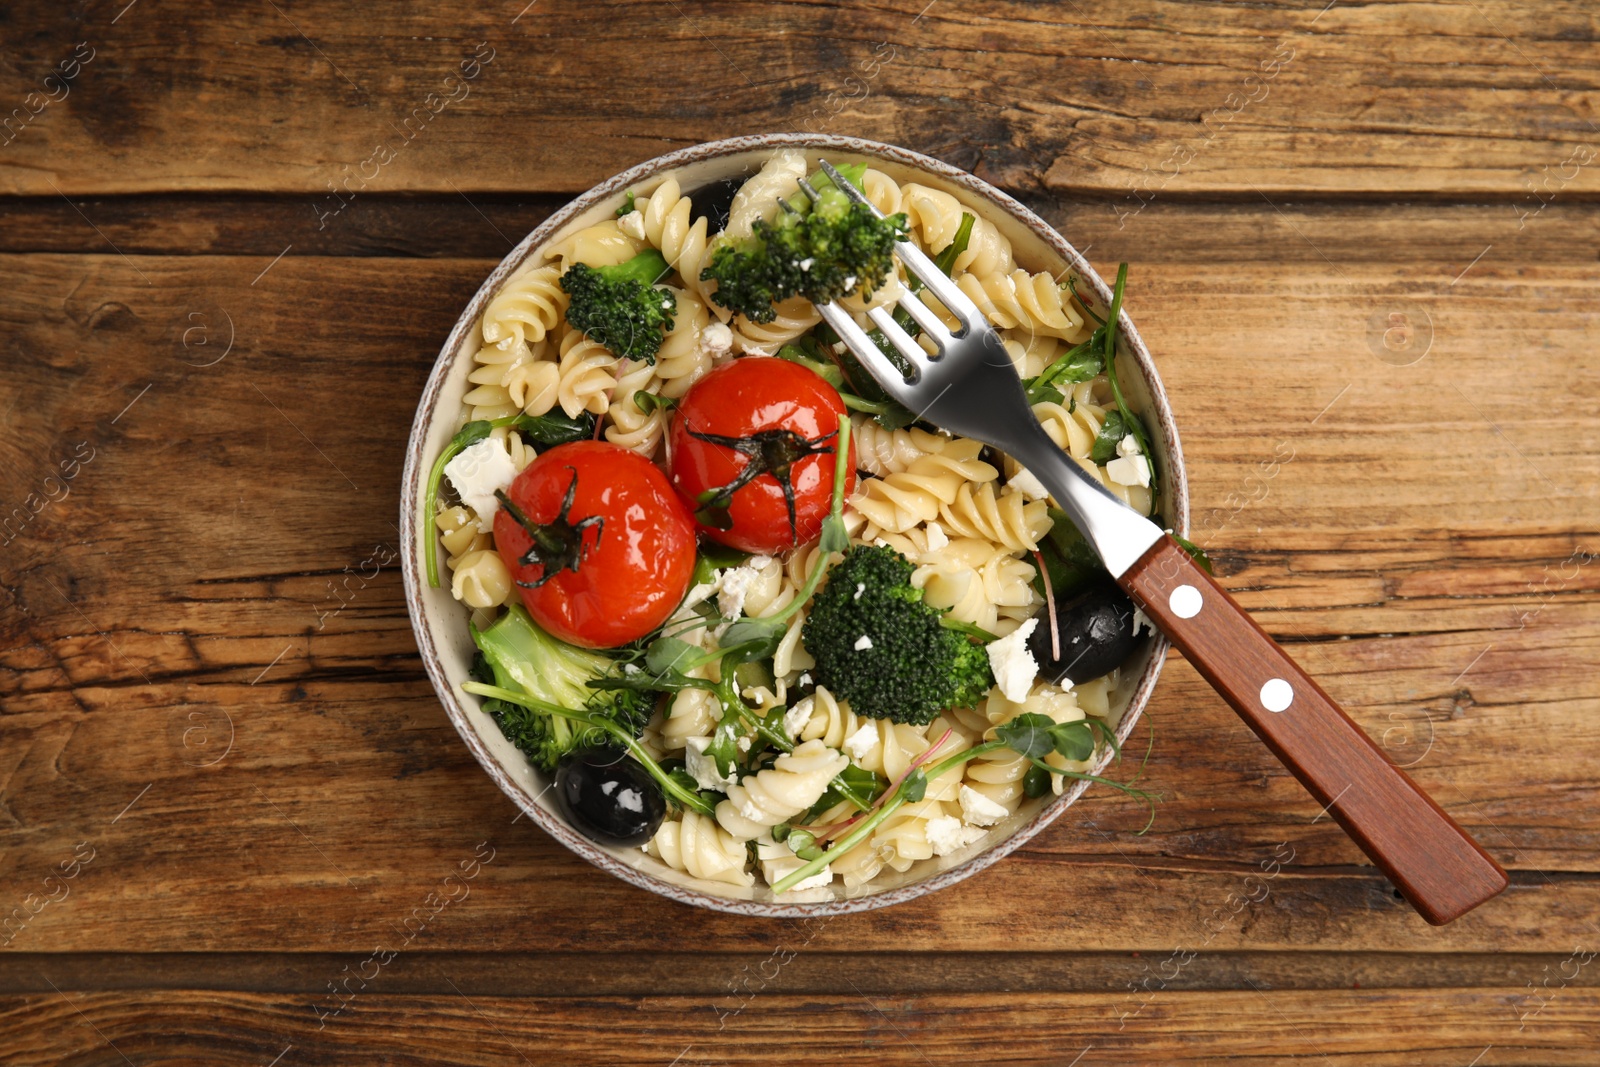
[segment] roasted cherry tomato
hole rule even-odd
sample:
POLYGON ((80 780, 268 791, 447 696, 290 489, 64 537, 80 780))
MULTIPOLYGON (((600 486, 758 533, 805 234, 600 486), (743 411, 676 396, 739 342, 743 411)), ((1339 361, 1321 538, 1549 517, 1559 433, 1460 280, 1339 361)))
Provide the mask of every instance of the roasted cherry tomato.
MULTIPOLYGON (((670 439, 672 479, 706 535, 715 540, 747 552, 774 553, 813 541, 829 511, 835 465, 834 441, 845 408, 836 389, 805 367, 774 357, 746 356, 719 367, 698 380, 683 397, 673 420, 670 439)), ((848 459, 847 494, 855 482, 855 451, 852 443, 848 459)))
POLYGON ((513 482, 494 520, 495 540, 532 618, 547 631, 568 643, 593 648, 616 647, 648 634, 666 620, 685 595, 695 564, 695 534, 692 516, 659 469, 637 453, 608 443, 585 441, 561 445, 539 455, 513 482))

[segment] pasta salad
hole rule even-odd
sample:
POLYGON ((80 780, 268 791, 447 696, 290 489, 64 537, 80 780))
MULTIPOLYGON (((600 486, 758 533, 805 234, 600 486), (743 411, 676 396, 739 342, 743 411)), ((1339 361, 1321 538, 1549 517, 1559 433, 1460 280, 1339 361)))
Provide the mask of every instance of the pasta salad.
POLYGON ((1114 737, 1111 702, 1143 621, 1033 475, 994 449, 938 431, 888 399, 820 319, 815 305, 835 299, 870 330, 869 308, 891 308, 910 280, 891 253, 898 238, 921 246, 1000 330, 1046 432, 1093 477, 1137 512, 1152 514, 1160 490, 1146 427, 1122 396, 1113 359, 1122 274, 1108 315, 1065 280, 1018 265, 1007 237, 948 191, 894 179, 864 162, 838 166, 884 217, 851 202, 797 150, 774 153, 723 205, 706 210, 671 178, 628 192, 615 217, 567 235, 536 254, 485 306, 459 430, 433 466, 425 502, 427 576, 468 608, 479 656, 466 689, 532 763, 554 776, 557 805, 574 827, 603 844, 634 846, 680 873, 734 887, 770 886, 775 893, 864 885, 877 875, 980 845, 1024 803, 1083 778, 1114 737))

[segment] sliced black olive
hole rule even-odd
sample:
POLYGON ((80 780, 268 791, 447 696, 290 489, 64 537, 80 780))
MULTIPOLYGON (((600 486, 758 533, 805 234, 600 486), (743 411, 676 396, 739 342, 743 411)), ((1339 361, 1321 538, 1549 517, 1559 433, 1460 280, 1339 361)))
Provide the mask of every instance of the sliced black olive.
POLYGON ((692 216, 708 218, 708 231, 714 234, 726 228, 734 196, 751 172, 749 167, 737 175, 715 180, 689 193, 692 216))
POLYGON ((662 791, 644 768, 620 748, 594 747, 575 751, 562 758, 556 773, 555 791, 557 806, 569 823, 589 838, 603 844, 621 846, 640 845, 651 838, 664 819, 666 807, 662 791))
POLYGON ((1056 602, 1056 614, 1060 643, 1060 657, 1053 656, 1048 606, 1041 608, 1035 617, 1039 622, 1028 638, 1028 649, 1040 666, 1040 675, 1053 683, 1066 678, 1081 682, 1102 676, 1119 666, 1131 653, 1136 643, 1133 626, 1134 606, 1129 598, 1113 581, 1102 578, 1071 597, 1056 602))

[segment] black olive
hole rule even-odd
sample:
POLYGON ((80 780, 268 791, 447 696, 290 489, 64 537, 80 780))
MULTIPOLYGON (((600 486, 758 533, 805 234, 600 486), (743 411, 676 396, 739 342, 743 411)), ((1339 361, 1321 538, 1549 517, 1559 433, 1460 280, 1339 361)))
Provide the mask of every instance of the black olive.
POLYGON ((1103 578, 1072 597, 1056 601, 1056 611, 1061 653, 1059 658, 1052 655, 1052 643, 1048 607, 1041 608, 1035 617, 1039 622, 1027 640, 1029 651, 1040 666, 1040 675, 1053 683, 1066 678, 1081 682, 1102 676, 1119 666, 1131 653, 1136 643, 1133 626, 1134 604, 1114 582, 1103 578))
POLYGON ((555 793, 557 805, 569 823, 589 838, 603 844, 622 846, 639 845, 650 839, 663 821, 666 810, 665 800, 661 790, 643 767, 620 748, 593 747, 574 751, 561 759, 556 774, 555 793))
POLYGON ((691 212, 693 216, 707 218, 710 231, 716 233, 726 228, 734 196, 752 171, 748 166, 739 174, 715 180, 687 194, 691 202, 691 212))

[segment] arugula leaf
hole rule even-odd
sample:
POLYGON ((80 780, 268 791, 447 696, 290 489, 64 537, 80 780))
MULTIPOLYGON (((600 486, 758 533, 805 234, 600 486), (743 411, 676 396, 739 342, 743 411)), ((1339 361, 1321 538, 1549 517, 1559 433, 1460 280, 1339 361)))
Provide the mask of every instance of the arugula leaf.
POLYGON ((560 412, 551 412, 543 415, 533 416, 524 414, 491 420, 490 425, 495 428, 506 425, 534 443, 546 448, 569 442, 589 439, 594 436, 596 421, 595 414, 585 412, 575 419, 560 412))
POLYGON ((925 796, 929 778, 920 766, 910 771, 905 777, 899 789, 900 793, 908 803, 914 803, 922 800, 925 796))
POLYGON ((934 257, 934 262, 945 275, 950 276, 956 259, 967 250, 972 230, 976 220, 972 214, 963 212, 958 229, 951 242, 934 257))
POLYGON ((847 801, 861 811, 869 810, 890 784, 887 778, 880 774, 863 769, 852 763, 833 780, 829 787, 814 805, 801 817, 801 821, 808 823, 842 802, 847 801))
POLYGON ((714 730, 711 741, 705 749, 705 753, 714 759, 719 773, 725 777, 731 774, 736 763, 738 752, 737 742, 740 735, 741 720, 734 714, 725 714, 714 730))
POLYGON ((1131 433, 1126 419, 1118 409, 1108 412, 1090 451, 1091 462, 1102 465, 1116 458, 1118 454, 1117 448, 1121 441, 1131 433))

